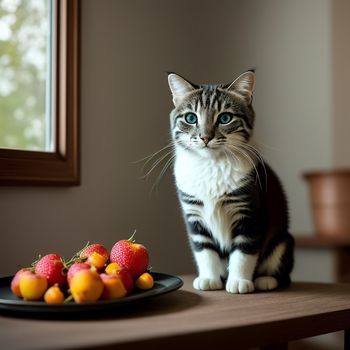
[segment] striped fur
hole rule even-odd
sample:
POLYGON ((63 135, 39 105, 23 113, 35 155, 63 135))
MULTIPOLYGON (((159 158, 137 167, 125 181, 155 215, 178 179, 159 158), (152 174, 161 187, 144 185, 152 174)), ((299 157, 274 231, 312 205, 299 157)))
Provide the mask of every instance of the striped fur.
POLYGON ((226 288, 230 293, 248 293, 256 289, 273 289, 279 286, 287 286, 290 282, 290 275, 293 265, 293 238, 288 232, 288 211, 286 198, 279 179, 270 167, 264 163, 260 155, 249 143, 254 127, 255 114, 252 105, 252 99, 255 77, 253 71, 247 71, 229 85, 196 85, 173 73, 169 74, 169 85, 172 92, 175 107, 170 116, 172 137, 175 145, 175 159, 174 172, 179 199, 182 207, 191 246, 198 268, 198 276, 194 281, 194 287, 203 290, 226 288), (194 114, 196 123, 191 123, 194 114), (225 125, 224 120, 230 120, 225 125), (187 118, 191 114, 192 119, 187 118))

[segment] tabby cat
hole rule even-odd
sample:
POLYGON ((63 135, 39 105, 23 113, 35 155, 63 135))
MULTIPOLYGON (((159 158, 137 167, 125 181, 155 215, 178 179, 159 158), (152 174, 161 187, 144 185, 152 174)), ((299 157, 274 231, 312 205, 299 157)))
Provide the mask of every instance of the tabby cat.
POLYGON ((255 115, 252 105, 255 76, 254 71, 246 71, 229 85, 199 85, 191 83, 175 73, 169 73, 168 80, 175 106, 170 115, 172 136, 175 147, 175 156, 174 171, 178 194, 187 228, 189 239, 198 268, 198 274, 193 283, 194 288, 201 290, 225 289, 231 293, 249 293, 255 290, 269 290, 290 285, 290 274, 293 267, 293 257, 294 241, 288 230, 289 221, 286 197, 280 182, 273 170, 264 162, 260 154, 250 142, 254 125, 255 115))

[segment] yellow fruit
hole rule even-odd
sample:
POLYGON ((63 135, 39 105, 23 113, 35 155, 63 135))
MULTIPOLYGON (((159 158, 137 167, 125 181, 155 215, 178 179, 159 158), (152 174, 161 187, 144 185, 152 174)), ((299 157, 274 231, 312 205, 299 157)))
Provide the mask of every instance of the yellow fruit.
POLYGON ((99 275, 96 271, 88 270, 81 270, 76 273, 72 278, 70 284, 70 291, 74 299, 78 303, 91 302, 99 299, 103 291, 104 286, 101 279, 99 275))
POLYGON ((59 304, 63 303, 65 298, 63 293, 60 289, 57 283, 55 285, 51 287, 45 292, 44 297, 44 301, 49 304, 59 304))
POLYGON ((115 275, 101 274, 101 278, 104 285, 104 289, 102 295, 102 299, 117 299, 126 296, 127 292, 127 291, 121 279, 115 275))
POLYGON ((45 277, 31 273, 23 273, 19 279, 19 284, 20 292, 22 296, 25 300, 31 301, 40 300, 43 296, 48 287, 48 283, 45 277))
POLYGON ((154 280, 152 276, 152 275, 147 272, 145 272, 136 280, 135 285, 137 288, 145 290, 150 289, 154 286, 154 280))
POLYGON ((108 264, 105 270, 106 273, 110 275, 115 273, 124 267, 121 266, 121 265, 115 262, 108 264))
POLYGON ((86 262, 92 266, 96 267, 97 269, 101 269, 105 264, 108 258, 96 252, 92 252, 90 256, 88 258, 86 262))
POLYGON ((19 283, 20 278, 23 273, 26 273, 31 274, 31 273, 28 268, 23 268, 17 272, 11 282, 11 291, 18 297, 22 297, 20 290, 19 283))

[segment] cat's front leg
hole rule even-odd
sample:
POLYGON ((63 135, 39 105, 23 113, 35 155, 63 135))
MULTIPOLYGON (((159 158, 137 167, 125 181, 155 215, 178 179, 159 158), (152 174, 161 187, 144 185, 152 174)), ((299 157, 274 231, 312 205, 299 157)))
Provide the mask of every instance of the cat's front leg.
POLYGON ((257 262, 258 256, 257 254, 249 254, 245 253, 238 248, 230 254, 228 269, 228 278, 226 284, 226 291, 232 293, 237 294, 241 294, 250 293, 254 291, 253 277, 257 262))
POLYGON ((220 258, 217 253, 209 248, 204 248, 199 251, 195 251, 194 253, 197 264, 199 275, 194 279, 193 284, 194 288, 198 290, 212 290, 223 289, 223 283, 221 279, 222 263, 220 258))
POLYGON ((240 221, 235 229, 235 237, 232 243, 228 266, 228 278, 226 284, 226 291, 231 293, 238 294, 250 293, 254 291, 254 285, 253 278, 257 263, 259 254, 261 240, 260 239, 259 230, 256 224, 256 222, 247 217, 240 220, 240 221))
POLYGON ((193 283, 194 288, 198 290, 212 290, 223 289, 223 283, 221 278, 224 274, 224 265, 220 256, 220 252, 214 242, 213 242, 211 234, 206 230, 202 224, 197 221, 197 222, 188 223, 189 233, 191 243, 198 270, 198 276, 193 283))

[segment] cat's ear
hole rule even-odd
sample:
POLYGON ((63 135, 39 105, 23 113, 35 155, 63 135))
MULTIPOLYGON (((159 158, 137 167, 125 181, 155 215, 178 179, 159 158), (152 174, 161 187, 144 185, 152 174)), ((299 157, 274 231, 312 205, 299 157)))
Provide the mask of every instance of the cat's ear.
POLYGON ((251 71, 247 71, 239 76, 239 77, 226 87, 226 90, 240 94, 250 102, 251 101, 254 90, 255 82, 255 75, 254 71, 250 70, 251 71))
POLYGON ((188 94, 196 90, 196 87, 192 84, 180 76, 174 73, 169 73, 168 76, 168 80, 169 86, 173 96, 173 102, 176 107, 182 99, 188 94))

